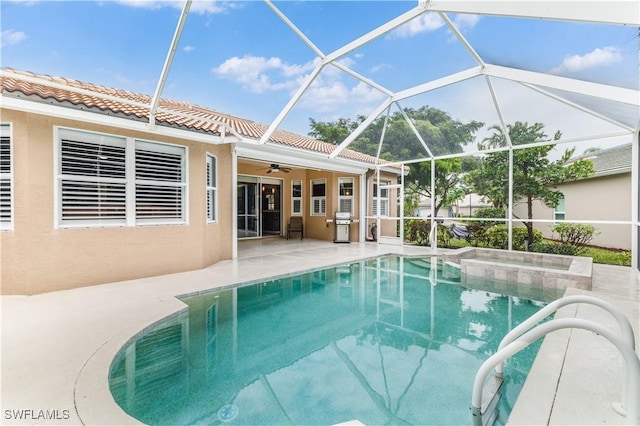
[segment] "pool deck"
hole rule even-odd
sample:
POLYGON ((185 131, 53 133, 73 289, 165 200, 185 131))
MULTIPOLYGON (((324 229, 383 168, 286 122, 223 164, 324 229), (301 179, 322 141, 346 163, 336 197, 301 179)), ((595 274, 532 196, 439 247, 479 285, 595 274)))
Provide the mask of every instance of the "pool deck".
MULTIPOLYGON (((111 397, 108 387, 108 367, 115 353, 141 330, 168 315, 185 308, 174 296, 196 293, 212 288, 218 288, 390 253, 417 255, 433 254, 429 248, 372 244, 336 244, 311 240, 265 239, 239 242, 239 259, 224 261, 201 270, 29 296, 2 296, 0 305, 2 325, 1 352, 1 424, 136 424, 134 420, 121 411, 111 397), (27 415, 27 419, 18 420, 17 415, 27 415)), ((622 358, 608 342, 590 332, 574 330, 557 332, 545 341, 510 419, 512 424, 623 424, 627 421, 611 409, 611 403, 621 399, 623 372, 622 358)), ((640 287, 637 276, 630 268, 594 265, 593 292, 574 290, 603 298, 621 309, 631 321, 638 342, 640 287)), ((595 320, 617 331, 617 325, 608 315, 593 307, 581 306, 559 310, 559 316, 576 316, 595 320)))

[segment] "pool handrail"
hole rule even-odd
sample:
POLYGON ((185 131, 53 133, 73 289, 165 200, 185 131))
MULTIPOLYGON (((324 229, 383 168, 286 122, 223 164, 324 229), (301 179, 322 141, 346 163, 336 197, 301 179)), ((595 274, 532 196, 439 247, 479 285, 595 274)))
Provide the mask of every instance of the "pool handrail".
MULTIPOLYGON (((579 303, 584 303, 597 306, 607 311, 616 319, 619 324, 622 338, 627 341, 627 343, 635 352, 635 339, 633 330, 629 320, 622 312, 609 303, 601 299, 592 296, 584 295, 570 295, 551 302, 506 334, 501 341, 498 347, 497 351, 499 351, 524 333, 532 328, 542 320, 555 312, 560 308, 567 305, 579 303)), ((498 364, 495 369, 495 373, 498 377, 502 377, 504 361, 498 364)))
POLYGON ((513 355, 551 332, 567 328, 578 328, 591 331, 609 340, 622 353, 626 368, 625 375, 627 415, 627 424, 631 425, 638 424, 640 420, 638 409, 639 401, 639 393, 640 361, 633 348, 629 346, 628 342, 618 336, 609 329, 592 321, 578 318, 564 318, 562 319, 555 319, 538 325, 520 336, 487 359, 480 367, 474 380, 471 407, 471 421, 474 426, 482 426, 482 410, 481 403, 483 386, 486 378, 494 367, 513 355))

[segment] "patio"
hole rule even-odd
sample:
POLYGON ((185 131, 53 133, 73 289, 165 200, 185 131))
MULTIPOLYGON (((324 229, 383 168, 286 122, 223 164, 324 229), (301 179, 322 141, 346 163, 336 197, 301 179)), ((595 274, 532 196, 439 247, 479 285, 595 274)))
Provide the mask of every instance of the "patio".
MULTIPOLYGON (((174 296, 204 291, 213 287, 222 287, 389 253, 428 255, 432 253, 429 248, 371 244, 337 244, 314 240, 288 240, 271 238, 238 243, 238 260, 221 262, 201 270, 29 296, 2 296, 2 409, 4 420, 14 424, 42 424, 44 419, 36 419, 39 410, 55 411, 56 418, 43 423, 68 424, 127 424, 133 421, 114 404, 108 389, 108 367, 115 353, 139 331, 184 306, 174 296), (33 409, 29 419, 19 421, 16 412, 33 409)), ((620 401, 623 375, 622 359, 609 343, 589 332, 573 330, 554 333, 544 344, 511 417, 511 424, 618 424, 626 422, 611 409, 611 402, 620 401)), ((627 314, 638 336, 640 295, 637 278, 631 268, 594 265, 593 294, 614 304, 627 314)), ((588 306, 560 310, 558 315, 588 318, 617 330, 617 325, 608 315, 588 306)))

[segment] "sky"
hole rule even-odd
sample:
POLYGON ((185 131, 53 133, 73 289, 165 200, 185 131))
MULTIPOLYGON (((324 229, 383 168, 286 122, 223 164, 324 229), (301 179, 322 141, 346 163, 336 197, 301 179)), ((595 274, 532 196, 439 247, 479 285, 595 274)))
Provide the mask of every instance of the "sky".
MULTIPOLYGON (((0 4, 1 66, 153 95, 155 90, 184 2, 143 0, 73 1, 2 0, 0 4)), ((162 96, 203 106, 268 125, 279 115, 320 59, 263 1, 225 2, 194 0, 189 13, 162 96)), ((639 89, 639 28, 529 19, 453 14, 448 16, 485 62, 635 89, 639 89)), ((394 93, 478 65, 436 13, 427 13, 339 59, 342 64, 394 93)), ((276 1, 272 2, 322 53, 328 54, 416 6, 416 1, 276 1)), ((326 66, 279 128, 304 135, 310 131, 309 120, 328 121, 367 115, 385 100, 386 95, 333 66, 326 66)), ((567 139, 618 132, 618 128, 602 122, 507 80, 493 79, 497 98, 508 121, 543 122, 549 136, 560 130, 567 139)), ((401 101, 399 106, 415 108, 426 105, 446 111, 452 118, 465 122, 476 120, 486 124, 477 134, 478 140, 490 133, 489 127, 499 123, 484 77, 479 77, 401 101)), ((627 109, 619 116, 633 125, 637 120, 637 111, 627 109)), ((632 140, 628 138, 609 138, 594 143, 600 147, 632 140)), ((580 7, 612 7, 616 3, 594 1, 580 7)), ((594 104, 588 99, 574 99, 577 103, 594 104)), ((599 107, 610 110, 610 106, 599 102, 599 107)))

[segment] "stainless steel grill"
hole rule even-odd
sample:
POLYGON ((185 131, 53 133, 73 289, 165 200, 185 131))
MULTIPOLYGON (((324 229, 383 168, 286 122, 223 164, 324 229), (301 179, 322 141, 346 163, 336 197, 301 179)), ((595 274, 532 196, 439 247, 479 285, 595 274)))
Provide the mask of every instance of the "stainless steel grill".
POLYGON ((334 218, 335 231, 334 242, 337 243, 349 243, 350 226, 352 222, 351 216, 349 212, 336 212, 334 218))

